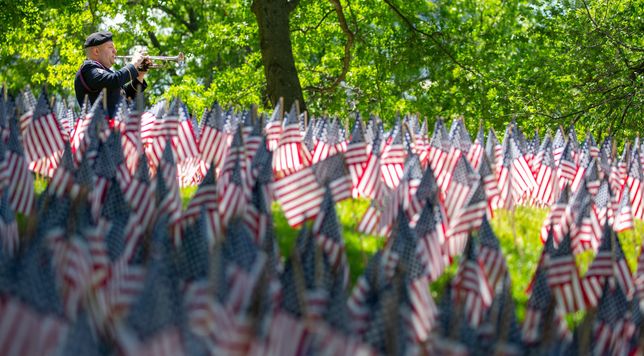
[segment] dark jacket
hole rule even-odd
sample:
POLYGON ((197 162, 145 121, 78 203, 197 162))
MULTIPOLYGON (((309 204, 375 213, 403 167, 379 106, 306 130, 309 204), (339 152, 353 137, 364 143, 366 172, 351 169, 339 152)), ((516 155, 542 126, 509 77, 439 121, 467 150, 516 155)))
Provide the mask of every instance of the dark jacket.
POLYGON ((113 71, 96 61, 91 60, 87 60, 83 62, 76 75, 74 83, 76 97, 82 108, 85 95, 88 95, 90 102, 92 105, 104 87, 107 89, 107 104, 109 117, 113 118, 116 112, 116 108, 119 102, 121 90, 124 90, 126 98, 135 98, 139 84, 144 91, 147 86, 147 82, 140 83, 137 78, 138 73, 133 64, 129 64, 117 71, 113 71))

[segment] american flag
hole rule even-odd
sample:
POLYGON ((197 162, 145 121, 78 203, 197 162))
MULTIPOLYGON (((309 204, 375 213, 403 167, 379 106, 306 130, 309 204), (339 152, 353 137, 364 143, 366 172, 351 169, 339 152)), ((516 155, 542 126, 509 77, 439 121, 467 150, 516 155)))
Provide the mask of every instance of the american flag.
POLYGON ((467 153, 467 158, 474 170, 478 170, 481 162, 482 156, 485 152, 484 147, 485 143, 484 132, 483 126, 481 125, 478 132, 474 142, 470 147, 467 153))
POLYGON ((537 162, 535 158, 539 151, 541 146, 541 141, 539 137, 538 131, 536 131, 532 139, 528 139, 525 144, 525 152, 524 156, 527 162, 531 169, 532 174, 536 177, 539 168, 540 162, 537 162))
POLYGON ((192 185, 195 181, 199 182, 198 178, 199 174, 201 156, 199 151, 197 135, 195 132, 195 127, 186 107, 184 103, 178 102, 177 107, 179 119, 179 123, 176 136, 172 137, 171 141, 176 159, 179 183, 181 187, 192 185))
POLYGON ((177 162, 178 156, 177 158, 172 145, 172 140, 178 135, 180 119, 179 114, 179 108, 181 104, 179 100, 175 98, 170 105, 169 110, 164 113, 163 117, 156 117, 152 128, 150 137, 151 143, 145 146, 145 150, 148 157, 148 161, 150 168, 154 175, 160 168, 162 157, 165 153, 166 148, 168 145, 173 156, 173 162, 177 162))
POLYGON ((493 297, 493 290, 485 274, 483 266, 478 257, 478 249, 477 242, 474 237, 470 236, 467 242, 457 273, 452 282, 453 294, 453 302, 462 306, 465 318, 470 326, 474 327, 479 326, 492 303, 493 297))
MULTIPOLYGON (((569 140, 564 147, 560 159, 557 172, 560 184, 560 188, 567 184, 570 185, 574 192, 575 188, 578 188, 572 186, 576 175, 579 168, 574 159, 572 145, 569 140)), ((581 176, 583 177, 583 173, 581 176)))
MULTIPOLYGON (((558 226, 562 218, 566 211, 569 201, 569 187, 563 187, 565 188, 561 191, 557 200, 551 207, 541 227, 540 234, 541 243, 545 244, 548 237, 549 232, 554 229, 554 226, 558 226)), ((556 244, 558 244, 561 238, 557 238, 556 244)))
POLYGON ((422 208, 423 202, 417 198, 416 194, 417 190, 420 185, 423 174, 420 162, 417 155, 412 154, 407 159, 405 163, 403 175, 399 184, 394 191, 385 196, 382 204, 378 232, 383 235, 388 234, 399 213, 400 208, 406 214, 411 221, 411 225, 414 226, 419 213, 422 208))
POLYGON ((630 200, 630 194, 628 186, 625 185, 623 189, 622 196, 621 200, 618 205, 614 212, 614 219, 612 227, 616 232, 620 233, 624 231, 629 230, 634 228, 634 222, 630 200))
POLYGON ((522 329, 523 341, 529 345, 534 345, 560 342, 571 338, 571 333, 564 318, 564 313, 561 306, 557 304, 552 291, 548 284, 546 267, 537 267, 534 280, 531 294, 526 307, 525 317, 522 329), (547 335, 549 339, 543 337, 547 335))
POLYGON ((2 192, 0 195, 0 236, 1 240, 0 243, 2 254, 9 256, 14 256, 19 247, 20 240, 19 235, 18 227, 15 214, 10 206, 7 192, 2 192))
POLYGON ((628 332, 629 305, 627 297, 619 284, 614 285, 614 281, 608 280, 602 289, 601 294, 601 299, 597 307, 597 314, 593 324, 593 333, 591 346, 593 354, 627 354, 631 351, 630 344, 630 339, 633 335, 628 332))
POLYGON ((555 163, 556 166, 559 167, 562 154, 566 145, 566 141, 561 127, 558 127, 553 140, 553 152, 555 163))
POLYGON ((499 175, 500 167, 503 163, 503 147, 500 143, 493 129, 491 127, 488 131, 487 141, 485 147, 485 152, 490 161, 490 163, 494 171, 497 176, 499 175))
POLYGON ((315 217, 319 213, 326 184, 330 188, 334 201, 338 202, 351 196, 351 181, 346 171, 344 159, 340 153, 325 160, 278 180, 274 184, 274 190, 276 198, 281 205, 289 224, 296 227, 307 220, 315 217))
POLYGON ((31 213, 34 207, 34 183, 32 174, 28 171, 28 165, 20 140, 16 120, 10 120, 9 125, 9 135, 7 144, 6 163, 6 170, 10 173, 8 190, 9 194, 9 202, 13 210, 17 213, 28 215, 31 213))
POLYGON ((284 114, 284 105, 283 100, 281 97, 274 109, 270 118, 266 123, 265 130, 267 141, 269 151, 273 152, 277 149, 282 132, 283 124, 282 126, 282 121, 284 114))
POLYGON ((448 152, 450 151, 450 145, 448 135, 445 129, 444 124, 442 119, 438 119, 435 124, 431 139, 430 140, 428 150, 428 155, 429 165, 434 172, 437 179, 446 174, 447 169, 446 165, 448 152))
POLYGON ((382 151, 380 171, 382 176, 382 180, 389 189, 394 190, 398 185, 403 174, 404 164, 407 153, 404 148, 402 140, 402 127, 399 121, 392 133, 392 137, 391 142, 386 143, 382 151))
POLYGON ((226 237, 222 245, 222 254, 227 263, 225 269, 227 283, 226 292, 227 296, 226 303, 227 307, 237 312, 245 310, 250 302, 253 290, 257 284, 266 265, 266 256, 259 249, 252 236, 241 219, 235 218, 227 228, 226 237))
POLYGON ((206 208, 202 206, 200 210, 199 216, 194 219, 192 224, 185 226, 182 237, 182 243, 178 252, 177 273, 185 280, 189 281, 201 279, 207 277, 210 266, 209 256, 210 246, 214 237, 209 236, 208 218, 206 208))
POLYGON ((25 148, 26 158, 30 163, 41 159, 50 157, 63 149, 64 141, 60 128, 55 116, 50 107, 47 96, 43 88, 33 112, 32 118, 26 127, 22 136, 25 148))
POLYGON ((344 284, 348 283, 349 269, 344 243, 334 205, 335 205, 331 192, 325 188, 324 198, 320 208, 320 212, 317 216, 313 224, 312 233, 318 244, 325 254, 330 266, 336 273, 342 277, 344 284))
POLYGON ((261 145, 251 164, 251 178, 255 181, 251 183, 252 189, 251 198, 247 207, 245 218, 246 224, 253 235, 257 243, 261 245, 267 235, 271 233, 269 224, 272 224, 271 208, 273 200, 272 186, 273 180, 273 173, 270 162, 272 157, 272 153, 268 151, 265 145, 261 145))
POLYGON ((453 146, 461 150, 463 154, 467 154, 469 151, 472 144, 471 139, 467 130, 465 126, 462 118, 458 118, 452 121, 452 126, 450 127, 449 138, 450 142, 453 142, 453 146))
POLYGON ((584 276, 582 283, 584 289, 584 293, 587 297, 589 302, 589 307, 596 306, 606 284, 609 279, 614 278, 629 299, 634 295, 635 289, 634 283, 631 272, 616 234, 609 225, 605 225, 601 245, 595 258, 584 276))
POLYGON ((380 145, 381 141, 379 133, 377 134, 371 146, 371 151, 368 156, 363 172, 359 179, 356 189, 359 195, 366 198, 379 199, 386 188, 380 174, 381 158, 381 149, 380 145))
POLYGON ((217 186, 219 199, 218 206, 222 224, 226 226, 233 217, 242 217, 250 200, 250 163, 247 159, 241 131, 237 130, 234 134, 234 138, 229 149, 228 155, 225 159, 224 166, 219 180, 217 186))
MULTIPOLYGON (((8 169, 8 161, 6 145, 4 140, 0 138, 0 192, 5 192, 9 186, 10 178, 10 173, 8 169)), ((4 130, 1 128, 0 126, 0 130, 4 130)))
POLYGON ((495 292, 497 288, 506 277, 508 275, 507 264, 500 247, 500 243, 493 231, 487 219, 484 216, 479 230, 480 248, 478 258, 482 266, 491 288, 495 292))
POLYGON ((454 216, 450 219, 449 226, 446 235, 446 247, 448 255, 452 258, 460 254, 465 247, 469 232, 480 227, 484 217, 488 214, 488 206, 487 201, 482 183, 475 183, 474 189, 463 207, 455 211, 454 216))
POLYGON ((18 119, 20 133, 23 135, 31 120, 33 112, 37 104, 37 100, 30 87, 28 85, 21 95, 16 99, 16 105, 19 109, 21 115, 18 119))
POLYGON ((93 105, 89 110, 86 115, 82 117, 77 121, 76 126, 70 140, 74 157, 75 163, 79 164, 83 158, 93 162, 96 157, 96 151, 99 141, 98 137, 102 135, 102 131, 107 128, 106 118, 106 114, 103 109, 102 102, 103 93, 101 92, 93 105))
POLYGON ((586 180, 587 186, 590 182, 592 190, 590 191, 594 194, 600 183, 596 174, 593 175, 592 168, 593 170, 592 164, 595 162, 590 155, 589 148, 583 145, 582 146, 576 153, 577 153, 575 161, 578 167, 573 180, 571 186, 575 191, 583 179, 586 180))
POLYGON ((632 209, 633 217, 640 219, 644 219, 644 204, 643 200, 644 194, 644 186, 642 183, 644 180, 644 176, 640 162, 639 155, 639 150, 635 150, 628 174, 626 181, 626 186, 628 186, 630 195, 630 202, 632 209))
POLYGON ((494 216, 492 208, 494 203, 498 200, 499 195, 496 176, 493 171, 489 160, 486 153, 482 151, 479 163, 478 174, 481 178, 482 183, 484 188, 488 203, 488 209, 490 213, 490 217, 494 216))
POLYGON ((204 163, 202 175, 204 175, 210 165, 212 165, 217 169, 216 173, 222 168, 223 162, 226 156, 228 147, 230 143, 230 137, 224 130, 224 121, 222 109, 217 103, 215 103, 206 119, 202 129, 199 141, 199 151, 201 154, 201 158, 204 163))
MULTIPOLYGON (((266 137, 262 135, 262 129, 261 124, 259 118, 255 118, 252 128, 248 134, 244 134, 243 138, 245 143, 247 156, 248 160, 252 162, 254 158, 256 153, 262 144, 264 145, 264 149, 267 149, 265 139, 266 141, 266 137)), ((244 130, 247 128, 245 126, 244 130)))
POLYGON ((363 174, 369 155, 369 147, 364 136, 364 130, 362 126, 362 122, 358 115, 357 117, 352 132, 350 141, 347 147, 347 151, 345 153, 346 162, 353 184, 353 190, 352 192, 354 199, 360 196, 358 189, 357 189, 359 181, 363 174))
POLYGON ((207 233, 206 234, 209 248, 213 246, 217 239, 223 236, 223 228, 218 208, 218 197, 214 174, 215 167, 211 166, 208 171, 191 200, 188 203, 182 217, 182 224, 186 225, 191 224, 198 219, 203 219, 207 233))
POLYGON ((409 329, 410 336, 414 342, 422 343, 427 340, 434 324, 437 313, 436 306, 428 288, 429 280, 425 272, 425 266, 422 260, 422 248, 418 242, 415 232, 410 228, 408 219, 401 210, 397 220, 397 225, 393 230, 389 244, 389 251, 386 250, 385 255, 395 255, 399 256, 396 267, 398 271, 402 271, 404 276, 402 280, 405 285, 401 293, 409 309, 409 314, 403 316, 409 329))
POLYGON ((528 194, 537 184, 528 165, 515 140, 512 136, 504 138, 503 153, 503 159, 502 163, 498 165, 498 181, 500 197, 498 207, 511 208, 528 194))
POLYGON ((429 276, 430 281, 436 281, 442 274, 449 262, 444 249, 445 238, 447 227, 447 220, 444 209, 439 201, 435 198, 427 198, 415 228, 415 232, 418 237, 421 248, 420 255, 426 269, 425 273, 429 276))
POLYGON ((103 142, 99 144, 97 159, 94 168, 94 176, 95 174, 94 186, 90 193, 89 200, 90 198, 92 216, 94 221, 98 220, 101 208, 110 184, 117 183, 113 180, 116 178, 116 167, 115 163, 112 159, 112 148, 106 143, 103 142))
POLYGON ((302 135, 297 117, 296 107, 294 103, 284 122, 284 126, 279 141, 278 146, 274 152, 273 168, 277 176, 281 176, 291 174, 299 170, 308 164, 302 152, 302 135))
POLYGON ((548 285, 552 291, 559 306, 561 306, 564 312, 569 313, 586 310, 587 304, 587 297, 584 292, 574 256, 572 253, 571 238, 569 234, 566 234, 556 250, 550 255, 546 264, 548 285))
MULTIPOLYGON (((136 172, 127 188, 123 191, 125 199, 134 212, 134 214, 137 218, 137 226, 132 225, 132 228, 141 226, 145 228, 150 225, 156 210, 153 204, 155 199, 156 183, 151 183, 146 155, 142 153, 139 157, 139 161, 136 172)), ((132 246, 127 248, 130 252, 134 245, 136 245, 132 238, 134 236, 129 236, 127 245, 132 246)), ((131 254, 128 251, 127 255, 131 254)))
POLYGON ((478 180, 477 174, 473 171, 471 166, 465 157, 460 155, 451 173, 451 177, 445 197, 445 206, 448 216, 453 217, 456 211, 457 211, 465 205, 473 190, 473 183, 478 180))
POLYGON ((343 133, 341 132, 339 120, 334 120, 330 122, 323 120, 317 121, 320 123, 325 123, 325 124, 320 133, 320 137, 315 144, 312 154, 311 163, 314 164, 319 162, 335 154, 346 151, 346 144, 343 133))
POLYGON ((156 193, 157 215, 167 214, 169 220, 168 223, 173 230, 172 239, 176 245, 180 245, 180 228, 181 212, 182 206, 180 197, 175 163, 170 142, 167 142, 160 162, 159 171, 156 178, 156 193))
POLYGON ((429 164, 429 151, 429 144, 427 126, 427 120, 425 119, 422 124, 414 134, 415 136, 415 141, 414 148, 415 152, 419 157, 423 168, 427 168, 429 164))
MULTIPOLYGON (((185 313, 179 288, 179 281, 176 274, 168 246, 169 241, 160 241, 161 235, 156 235, 153 242, 151 258, 141 292, 131 307, 121 331, 117 342, 127 351, 140 344, 149 342, 162 333, 171 331, 180 326, 181 316, 185 313)), ((166 343, 162 343, 163 347, 154 350, 163 355, 182 350, 180 338, 169 338, 166 343)))
POLYGON ((614 201, 614 197, 610 189, 608 180, 605 177, 597 190, 596 194, 591 198, 591 210, 590 215, 593 234, 597 237, 598 240, 601 240, 603 233, 604 226, 607 222, 611 227, 614 223, 614 215, 617 202, 614 201))
POLYGON ((536 156, 535 162, 539 162, 536 177, 536 186, 532 195, 535 200, 542 206, 552 206, 559 198, 561 190, 561 186, 558 179, 552 148, 552 142, 550 136, 547 134, 536 156))
POLYGON ((58 352, 62 341, 65 340, 69 327, 66 321, 60 316, 49 314, 43 314, 26 304, 16 298, 7 298, 0 301, 0 311, 3 316, 0 322, 0 329, 6 331, 0 334, 0 352, 5 355, 12 356, 16 356, 34 354, 54 354, 58 352))

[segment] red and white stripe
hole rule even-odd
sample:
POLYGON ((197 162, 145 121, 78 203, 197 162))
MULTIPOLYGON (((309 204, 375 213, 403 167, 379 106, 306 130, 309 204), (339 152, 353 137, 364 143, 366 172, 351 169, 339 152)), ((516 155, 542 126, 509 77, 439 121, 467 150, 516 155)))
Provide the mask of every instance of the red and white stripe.
POLYGON ((38 355, 49 355, 56 354, 61 351, 62 344, 66 337, 69 327, 65 321, 52 315, 43 315, 25 304, 13 298, 0 299, 0 314, 3 316, 0 319, 0 353, 7 356, 38 355))
POLYGON ((278 148, 274 151, 272 164, 274 172, 279 176, 291 174, 299 170, 308 164, 301 152, 302 148, 302 135, 299 128, 299 124, 295 123, 286 126, 283 131, 280 138, 278 148))
MULTIPOLYGON (((555 203, 559 195, 560 184, 555 170, 551 167, 541 164, 536 177, 536 187, 533 191, 533 198, 543 206, 549 206, 555 203)), ((537 160, 539 160, 539 155, 537 155, 537 160)))
POLYGON ((631 198, 630 197, 629 188, 626 186, 624 186, 621 201, 618 206, 614 213, 614 218, 612 226, 615 232, 620 233, 624 231, 629 230, 634 228, 634 224, 632 210, 630 203, 631 198))
POLYGON ((33 162, 43 158, 49 157, 56 152, 64 150, 64 142, 59 125, 53 113, 51 113, 42 117, 31 120, 22 137, 28 162, 33 162))
POLYGON ((644 187, 639 179, 636 178, 629 175, 626 180, 626 186, 628 187, 628 191, 630 195, 630 201, 632 213, 634 218, 644 219, 644 203, 643 199, 644 195, 644 187))
POLYGON ((24 157, 12 151, 7 151, 7 169, 10 173, 8 190, 9 194, 9 202, 13 210, 17 213, 28 215, 32 212, 34 205, 34 184, 33 177, 27 168, 27 163, 24 157))
POLYGON ((390 145, 387 145, 383 151, 380 164, 382 178, 384 183, 389 189, 394 190, 398 185, 403 175, 404 164, 406 157, 406 152, 402 144, 394 144, 390 145))
POLYGON ((483 217, 486 216, 487 206, 487 201, 481 201, 464 207, 455 212, 455 216, 450 220, 449 227, 446 234, 446 247, 448 256, 453 257, 460 255, 463 251, 466 245, 469 232, 478 228, 480 228, 483 217))
POLYGON ((585 310, 587 302, 577 268, 573 254, 557 257, 551 257, 547 260, 548 264, 547 275, 548 283, 558 303, 563 309, 565 313, 571 313, 585 310))
POLYGON ((324 195, 324 189, 319 185, 313 172, 311 169, 304 169, 300 171, 278 180, 274 184, 274 190, 276 199, 281 205, 288 223, 293 227, 298 226, 305 221, 314 217, 318 214, 324 195))
POLYGON ((379 174, 380 168, 380 158, 372 152, 368 159, 362 175, 360 178, 356 188, 360 196, 373 199, 379 199, 381 194, 383 184, 381 180, 381 175, 379 174))
POLYGON ((477 259, 473 260, 468 259, 463 261, 457 274, 454 280, 454 302, 458 305, 464 307, 465 316, 470 326, 477 328, 482 321, 487 310, 491 305, 493 298, 493 291, 487 280, 480 263, 477 259))

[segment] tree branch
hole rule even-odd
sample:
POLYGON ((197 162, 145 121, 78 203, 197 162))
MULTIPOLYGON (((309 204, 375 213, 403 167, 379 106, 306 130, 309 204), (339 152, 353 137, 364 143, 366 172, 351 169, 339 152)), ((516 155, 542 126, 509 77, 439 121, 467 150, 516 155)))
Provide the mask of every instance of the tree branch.
POLYGON ((582 0, 586 13, 592 24, 595 29, 599 32, 603 34, 612 42, 617 45, 628 49, 633 51, 640 52, 644 52, 644 48, 630 45, 625 43, 622 41, 613 37, 608 31, 603 30, 592 16, 588 6, 586 0, 582 0))
POLYGON ((309 32, 310 31, 314 31, 318 29, 324 21, 330 14, 334 12, 334 10, 329 10, 329 11, 325 13, 318 23, 314 26, 306 27, 305 29, 299 28, 293 29, 293 31, 297 31, 301 32, 305 34, 309 32))
POLYGON ((351 63, 351 51, 354 41, 354 33, 349 29, 340 0, 329 0, 335 8, 340 26, 347 39, 344 48, 343 66, 340 74, 329 86, 321 88, 319 87, 307 87, 306 89, 322 93, 327 93, 333 91, 345 79, 351 63))
POLYGON ((178 13, 174 10, 164 5, 159 4, 155 7, 163 11, 169 15, 174 18, 187 28, 193 34, 196 30, 196 24, 186 21, 181 14, 178 13))
POLYGON ((153 46, 157 48, 161 53, 163 52, 162 49, 161 45, 157 38, 155 33, 151 31, 147 31, 147 34, 153 46))
POLYGON ((567 118, 572 116, 579 115, 585 113, 591 109, 605 105, 610 102, 620 100, 625 98, 633 94, 628 94, 615 97, 610 97, 600 102, 589 105, 579 110, 562 115, 553 115, 541 112, 527 112, 526 114, 530 115, 534 115, 543 116, 555 120, 559 120, 567 118))
POLYGON ((420 34, 428 38, 437 45, 437 46, 442 52, 448 56, 451 61, 464 70, 473 74, 480 77, 486 78, 486 76, 481 73, 477 70, 466 65, 457 60, 454 56, 439 40, 435 38, 435 34, 429 33, 420 29, 391 2, 391 0, 384 0, 387 5, 395 12, 397 16, 401 18, 405 23, 412 31, 420 34))

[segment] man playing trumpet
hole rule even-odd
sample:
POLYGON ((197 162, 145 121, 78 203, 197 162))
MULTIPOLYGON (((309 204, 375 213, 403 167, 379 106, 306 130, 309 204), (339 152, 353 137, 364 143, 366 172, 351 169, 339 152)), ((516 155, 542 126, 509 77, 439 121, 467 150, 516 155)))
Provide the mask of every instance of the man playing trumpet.
POLYGON ((81 107, 87 94, 92 105, 102 90, 107 88, 107 109, 109 118, 113 118, 116 113, 116 108, 120 99, 121 89, 127 98, 135 98, 139 86, 143 91, 147 86, 144 77, 146 72, 141 70, 143 62, 147 60, 145 55, 140 51, 133 55, 129 64, 117 71, 109 69, 115 64, 117 50, 112 40, 112 33, 104 31, 91 34, 87 38, 84 45, 87 58, 80 67, 76 75, 74 83, 76 97, 81 107))

